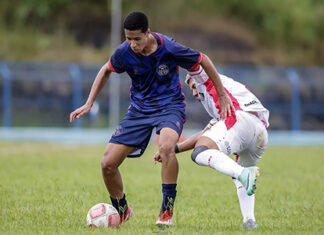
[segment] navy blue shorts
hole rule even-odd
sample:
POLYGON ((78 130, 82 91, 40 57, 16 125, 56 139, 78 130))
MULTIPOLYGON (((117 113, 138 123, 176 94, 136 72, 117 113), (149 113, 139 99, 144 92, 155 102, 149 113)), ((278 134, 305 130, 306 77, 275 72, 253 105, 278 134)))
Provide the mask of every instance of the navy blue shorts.
POLYGON ((152 134, 153 128, 156 128, 156 134, 159 134, 161 129, 167 127, 175 130, 178 134, 180 136, 182 132, 184 121, 185 123, 185 114, 183 111, 174 109, 158 112, 151 114, 144 114, 137 111, 131 107, 125 117, 120 124, 115 130, 109 142, 117 144, 121 144, 137 148, 127 157, 140 157, 144 152, 150 140, 152 134))

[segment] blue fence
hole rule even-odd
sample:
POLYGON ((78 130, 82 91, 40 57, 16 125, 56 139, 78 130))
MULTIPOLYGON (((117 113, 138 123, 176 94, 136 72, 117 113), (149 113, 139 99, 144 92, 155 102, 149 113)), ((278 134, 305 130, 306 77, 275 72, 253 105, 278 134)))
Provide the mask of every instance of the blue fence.
MULTIPOLYGON (((89 93, 94 78, 99 70, 100 66, 96 65, 52 63, 33 63, 1 62, 0 67, 1 111, 2 126, 7 128, 14 127, 34 126, 47 127, 72 127, 76 128, 89 127, 108 127, 110 109, 108 99, 118 99, 122 112, 118 115, 122 118, 129 104, 129 90, 130 80, 125 73, 116 78, 121 80, 118 97, 110 97, 109 91, 105 87, 98 99, 97 105, 100 111, 91 112, 88 116, 79 120, 71 125, 67 120, 70 112, 84 103, 89 93)), ((324 68, 293 68, 271 67, 235 66, 216 66, 219 71, 247 85, 270 111, 270 128, 274 130, 324 130, 324 68)), ((188 88, 184 87, 186 96, 188 120, 186 126, 193 129, 201 128, 208 122, 209 118, 207 114, 202 118, 201 113, 205 112, 200 104, 193 99, 188 88)), ((185 70, 180 70, 181 82, 185 76, 185 70)))

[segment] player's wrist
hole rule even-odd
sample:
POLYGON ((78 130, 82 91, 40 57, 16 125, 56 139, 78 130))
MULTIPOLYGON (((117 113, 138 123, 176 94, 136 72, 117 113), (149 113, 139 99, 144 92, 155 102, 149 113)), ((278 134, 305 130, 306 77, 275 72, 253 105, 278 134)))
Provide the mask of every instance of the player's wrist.
POLYGON ((94 102, 95 101, 88 101, 90 100, 86 101, 86 105, 92 107, 94 102))
POLYGON ((218 95, 218 96, 222 98, 227 96, 228 95, 224 92, 223 92, 218 95))
POLYGON ((178 145, 176 143, 175 147, 174 151, 176 152, 174 153, 179 153, 180 152, 179 149, 178 145))

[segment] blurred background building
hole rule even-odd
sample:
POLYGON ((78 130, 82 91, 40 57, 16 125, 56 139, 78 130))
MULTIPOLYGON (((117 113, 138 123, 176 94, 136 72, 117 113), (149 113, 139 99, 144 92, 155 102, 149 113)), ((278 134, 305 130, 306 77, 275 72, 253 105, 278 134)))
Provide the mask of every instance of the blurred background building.
MULTIPOLYGON (((130 80, 126 74, 115 76, 110 79, 98 98, 96 105, 90 114, 73 124, 69 124, 69 113, 75 108, 83 104, 88 96, 91 85, 99 69, 108 59, 117 43, 113 41, 120 38, 123 42, 122 19, 112 22, 112 15, 119 15, 118 6, 122 18, 134 10, 144 11, 149 17, 151 30, 171 36, 181 43, 205 53, 213 60, 219 72, 232 77, 248 86, 270 111, 270 129, 275 137, 278 132, 279 141, 296 141, 291 136, 299 133, 299 137, 313 136, 309 142, 324 143, 323 137, 324 125, 324 2, 319 0, 250 0, 242 1, 230 0, 226 1, 214 0, 163 0, 117 0, 99 1, 51 0, 17 1, 1 0, 0 6, 0 120, 3 126, 0 130, 0 138, 5 139, 32 139, 34 134, 45 135, 51 133, 58 138, 63 138, 59 133, 69 131, 65 138, 80 138, 80 134, 71 135, 71 130, 91 131, 95 128, 105 131, 94 132, 88 139, 107 141, 111 135, 106 130, 114 129, 116 121, 112 122, 113 117, 120 120, 126 112, 129 104, 129 90, 130 80), (116 28, 119 33, 110 34, 116 28)), ((193 130, 203 128, 210 119, 202 106, 193 99, 188 88, 184 86, 188 106, 187 111, 188 120, 184 129, 193 130)), ((185 71, 180 70, 181 81, 184 81, 185 71)))

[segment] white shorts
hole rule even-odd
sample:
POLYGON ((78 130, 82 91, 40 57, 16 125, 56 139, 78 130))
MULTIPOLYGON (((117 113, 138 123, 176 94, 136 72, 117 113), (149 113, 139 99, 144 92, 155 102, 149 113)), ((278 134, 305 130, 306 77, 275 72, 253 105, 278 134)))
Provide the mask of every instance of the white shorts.
POLYGON ((244 167, 255 166, 258 161, 261 157, 265 150, 268 142, 268 134, 266 129, 264 125, 261 120, 254 115, 250 113, 242 111, 235 111, 237 122, 228 130, 227 129, 223 120, 219 121, 202 135, 211 139, 216 143, 220 151, 228 155, 236 153, 239 157, 237 162, 244 167))

